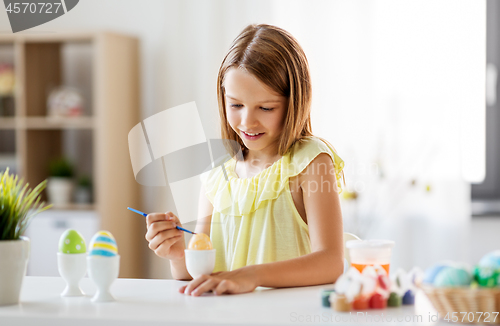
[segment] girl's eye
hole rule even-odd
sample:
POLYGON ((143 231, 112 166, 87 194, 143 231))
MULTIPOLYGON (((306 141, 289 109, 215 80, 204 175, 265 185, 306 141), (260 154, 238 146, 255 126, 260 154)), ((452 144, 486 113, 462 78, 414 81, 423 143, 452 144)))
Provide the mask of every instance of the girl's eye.
POLYGON ((242 107, 244 105, 238 104, 230 104, 231 107, 238 108, 242 107))
POLYGON ((268 108, 262 107, 260 108, 264 111, 271 111, 274 109, 272 108, 268 108))

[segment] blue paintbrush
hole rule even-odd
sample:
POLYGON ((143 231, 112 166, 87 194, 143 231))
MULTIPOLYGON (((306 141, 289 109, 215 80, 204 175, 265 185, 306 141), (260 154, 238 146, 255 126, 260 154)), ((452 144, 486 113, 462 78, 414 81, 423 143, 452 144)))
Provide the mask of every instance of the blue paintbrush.
MULTIPOLYGON (((128 207, 126 208, 145 217, 147 217, 148 214, 145 213, 137 210, 130 207, 128 207)), ((193 232, 178 226, 176 226, 177 229, 186 232, 193 234, 197 234, 193 232)))

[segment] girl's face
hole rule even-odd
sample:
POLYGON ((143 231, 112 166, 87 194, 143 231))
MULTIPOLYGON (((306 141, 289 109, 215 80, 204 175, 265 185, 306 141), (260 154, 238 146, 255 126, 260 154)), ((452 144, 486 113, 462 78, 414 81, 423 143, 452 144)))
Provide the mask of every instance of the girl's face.
POLYGON ((241 69, 231 68, 226 73, 224 84, 225 90, 226 112, 228 121, 231 127, 239 136, 248 149, 252 151, 263 151, 270 155, 276 154, 278 142, 284 122, 286 111, 287 99, 271 90, 264 84, 251 74, 241 69))

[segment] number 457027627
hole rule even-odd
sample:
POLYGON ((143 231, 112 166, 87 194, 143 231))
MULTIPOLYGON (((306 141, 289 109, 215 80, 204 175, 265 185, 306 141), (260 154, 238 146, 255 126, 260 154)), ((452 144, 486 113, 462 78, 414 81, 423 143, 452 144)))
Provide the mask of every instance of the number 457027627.
POLYGON ((500 312, 491 312, 493 313, 487 312, 452 312, 451 314, 449 311, 443 319, 449 322, 482 322, 480 321, 494 323, 499 313, 500 312), (461 315, 461 320, 460 318, 458 315, 461 315))
POLYGON ((9 13, 16 13, 14 14, 23 13, 23 14, 30 13, 57 13, 61 7, 61 3, 55 3, 57 2, 52 3, 50 2, 46 3, 40 2, 35 3, 35 2, 23 3, 9 3, 5 10, 9 13))

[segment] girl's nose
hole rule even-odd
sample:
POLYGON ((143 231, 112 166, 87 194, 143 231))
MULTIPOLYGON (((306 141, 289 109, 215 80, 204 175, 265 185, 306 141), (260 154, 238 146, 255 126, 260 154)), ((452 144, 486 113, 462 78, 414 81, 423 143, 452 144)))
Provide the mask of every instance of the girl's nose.
POLYGON ((241 120, 241 124, 247 128, 251 128, 257 125, 258 123, 258 121, 253 113, 250 111, 253 111, 246 108, 245 108, 242 113, 241 120))

